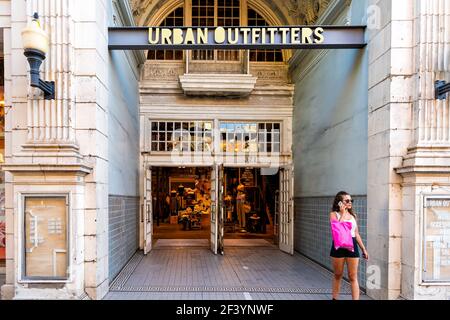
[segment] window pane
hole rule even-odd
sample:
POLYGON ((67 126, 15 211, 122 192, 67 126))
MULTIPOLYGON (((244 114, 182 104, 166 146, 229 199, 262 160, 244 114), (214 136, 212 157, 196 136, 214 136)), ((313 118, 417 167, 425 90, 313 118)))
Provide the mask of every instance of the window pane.
POLYGON ((67 216, 66 197, 25 197, 25 215, 24 219, 25 235, 25 277, 33 277, 59 279, 66 279, 68 276, 68 252, 67 229, 67 216))
POLYGON ((154 60, 156 58, 156 54, 154 50, 149 50, 148 52, 147 59, 150 60, 154 60))
POLYGON ((159 60, 164 60, 164 51, 162 50, 157 50, 156 53, 156 59, 159 60))
POLYGON ((169 122, 162 121, 158 122, 156 121, 152 127, 151 137, 152 141, 151 146, 151 151, 171 151, 174 149, 179 150, 183 147, 187 151, 191 150, 194 151, 208 151, 212 150, 212 122, 195 121, 177 122, 167 121, 169 122))
POLYGON ((166 50, 166 54, 165 59, 168 60, 173 60, 174 58, 174 51, 170 50, 166 50))
POLYGON ((232 152, 239 152, 244 150, 254 152, 278 152, 279 150, 280 135, 278 131, 271 128, 280 128, 280 123, 220 123, 221 133, 221 143, 223 151, 232 152))

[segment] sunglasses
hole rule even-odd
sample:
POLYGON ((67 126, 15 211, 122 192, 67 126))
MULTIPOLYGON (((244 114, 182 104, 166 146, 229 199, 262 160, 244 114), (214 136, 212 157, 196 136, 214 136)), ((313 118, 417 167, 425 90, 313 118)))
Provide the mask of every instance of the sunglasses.
POLYGON ((354 203, 354 202, 353 198, 352 200, 344 200, 343 202, 348 204, 349 203, 354 203))

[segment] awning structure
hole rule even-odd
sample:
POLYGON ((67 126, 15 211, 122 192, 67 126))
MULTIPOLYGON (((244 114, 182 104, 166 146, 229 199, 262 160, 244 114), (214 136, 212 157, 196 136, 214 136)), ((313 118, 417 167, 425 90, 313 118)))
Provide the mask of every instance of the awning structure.
POLYGON ((108 45, 110 50, 154 50, 179 49, 183 50, 200 49, 216 49, 220 50, 231 49, 341 49, 362 48, 366 46, 365 33, 366 26, 283 26, 249 27, 244 27, 113 27, 109 28, 109 41, 108 45))

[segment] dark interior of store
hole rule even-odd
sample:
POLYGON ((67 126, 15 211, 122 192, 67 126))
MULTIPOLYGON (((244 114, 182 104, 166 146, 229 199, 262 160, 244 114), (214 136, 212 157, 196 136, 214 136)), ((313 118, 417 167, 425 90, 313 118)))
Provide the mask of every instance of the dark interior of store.
MULTIPOLYGON (((211 199, 211 168, 173 168, 157 167, 152 169, 152 181, 154 236, 154 240, 163 239, 210 239, 211 199)), ((222 203, 224 207, 224 239, 265 239, 274 243, 275 229, 275 217, 276 205, 279 182, 279 175, 261 175, 261 170, 257 168, 225 168, 223 178, 224 189, 222 203)))

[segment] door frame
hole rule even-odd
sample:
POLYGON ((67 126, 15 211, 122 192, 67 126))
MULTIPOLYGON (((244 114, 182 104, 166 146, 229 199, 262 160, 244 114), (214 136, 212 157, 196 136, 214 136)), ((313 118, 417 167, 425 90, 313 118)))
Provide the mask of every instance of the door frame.
MULTIPOLYGON (((215 165, 205 164, 207 165, 189 164, 167 164, 155 163, 151 161, 144 161, 143 169, 141 173, 142 177, 140 178, 141 184, 141 193, 140 197, 141 201, 141 215, 139 232, 140 234, 140 242, 141 244, 140 249, 144 251, 144 254, 146 254, 152 250, 153 238, 153 211, 150 217, 152 223, 150 235, 151 239, 149 241, 146 231, 145 221, 147 205, 148 205, 147 199, 145 199, 146 185, 146 175, 150 169, 159 167, 166 168, 188 167, 191 168, 193 167, 198 168, 209 168, 214 171, 213 169, 215 165), (146 247, 147 243, 151 245, 146 247)), ((152 179, 150 175, 150 185, 152 181, 152 179)), ((152 210, 151 202, 150 204, 150 210, 152 210)), ((151 191, 151 185, 150 188, 151 191)))
POLYGON ((143 179, 143 205, 142 209, 143 233, 144 238, 143 245, 144 255, 146 255, 152 250, 153 244, 153 211, 152 178, 152 166, 144 166, 143 179))
POLYGON ((280 166, 279 186, 278 217, 278 241, 279 249, 282 251, 292 255, 294 254, 294 168, 292 164, 280 166))
MULTIPOLYGON (((145 161, 143 168, 143 173, 144 179, 140 179, 145 182, 145 176, 149 169, 156 167, 170 168, 177 167, 196 167, 209 168, 216 174, 216 195, 215 202, 210 205, 215 206, 215 218, 219 219, 219 210, 223 211, 223 205, 220 205, 219 193, 219 189, 222 190, 221 195, 223 196, 224 181, 222 176, 222 185, 219 187, 219 168, 223 173, 226 168, 266 168, 270 167, 269 165, 259 164, 250 165, 228 164, 210 164, 200 165, 192 163, 193 164, 170 164, 154 163, 151 161, 145 161)), ((278 241, 279 249, 290 254, 294 254, 293 238, 294 240, 294 207, 293 203, 294 195, 294 173, 292 164, 279 165, 280 183, 279 187, 281 190, 281 182, 282 170, 288 169, 290 172, 290 178, 289 182, 290 193, 288 201, 288 205, 289 217, 288 216, 289 227, 288 231, 290 240, 288 246, 282 244, 280 238, 278 241)), ((143 225, 145 218, 145 207, 146 203, 144 198, 145 184, 143 184, 143 193, 141 194, 142 204, 141 220, 140 221, 141 226, 140 230, 143 240, 143 245, 141 249, 145 250, 146 238, 145 229, 143 225)), ((216 254, 224 254, 224 243, 223 238, 224 234, 222 229, 221 236, 222 234, 221 245, 213 246, 211 245, 211 250, 216 254)), ((281 228, 281 216, 279 212, 274 214, 279 216, 278 228, 281 228)), ((274 230, 274 236, 276 232, 279 238, 281 235, 280 230, 274 230)), ((281 210, 281 193, 278 205, 278 210, 281 210)), ((151 230, 151 241, 153 244, 153 227, 151 230)), ((219 224, 217 224, 216 233, 217 236, 219 233, 219 224)), ((213 220, 213 210, 211 210, 211 224, 213 220)), ((222 228, 223 224, 224 215, 222 218, 222 228)))

